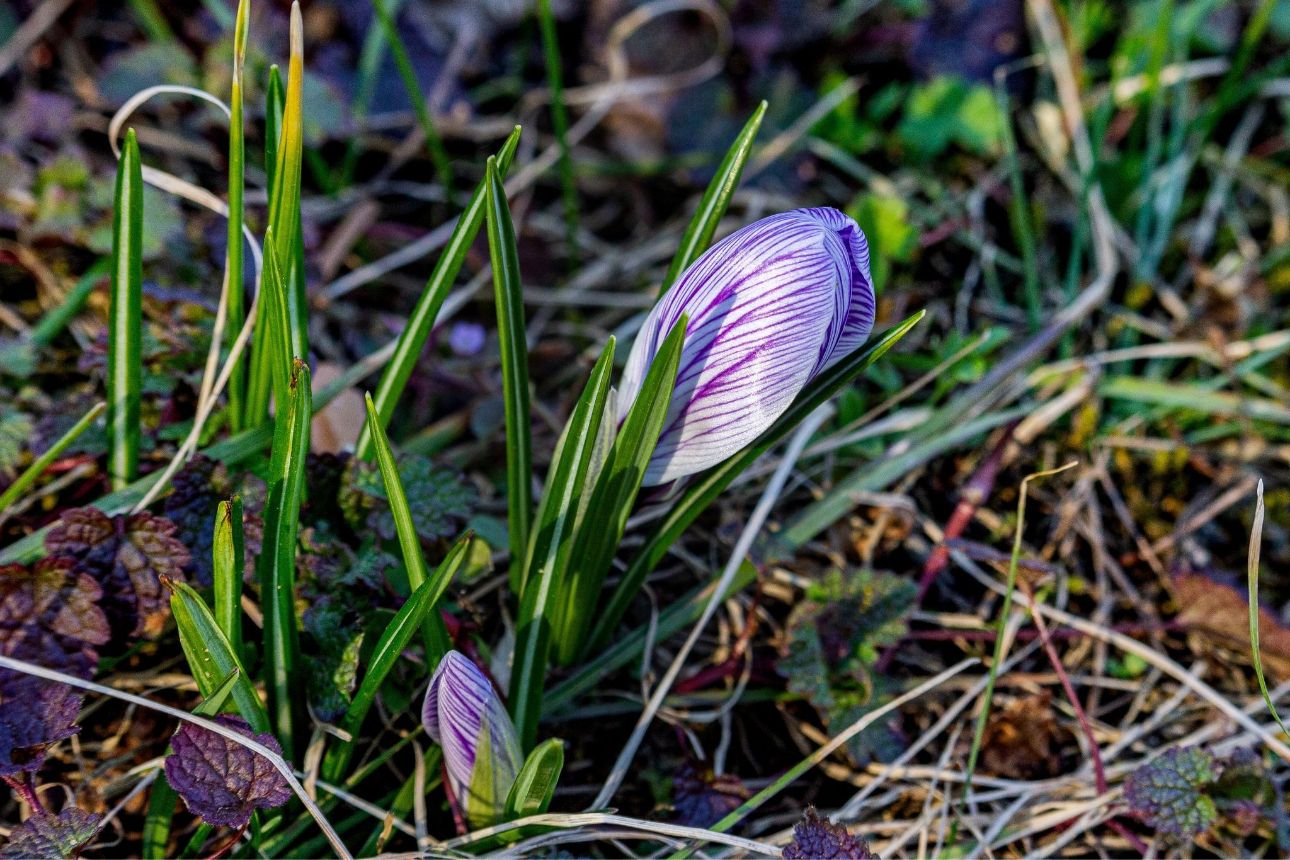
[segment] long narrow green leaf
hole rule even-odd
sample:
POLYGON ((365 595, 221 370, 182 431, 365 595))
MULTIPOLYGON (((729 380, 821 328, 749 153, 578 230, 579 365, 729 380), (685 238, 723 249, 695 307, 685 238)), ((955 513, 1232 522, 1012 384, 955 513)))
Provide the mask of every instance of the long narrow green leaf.
POLYGON ((32 328, 29 338, 32 345, 38 348, 46 346, 55 338, 82 309, 102 277, 112 270, 112 261, 108 258, 100 258, 88 268, 68 293, 61 303, 45 313, 32 328))
POLYGON ((270 731, 269 717, 243 665, 209 609, 196 591, 185 583, 170 583, 172 591, 170 602, 183 650, 191 672, 200 692, 208 697, 218 686, 223 679, 236 672, 237 676, 231 691, 231 698, 244 719, 258 732, 270 731))
POLYGON ((678 276, 707 249, 736 189, 745 164, 751 152, 752 145, 767 109, 767 102, 762 100, 726 154, 704 193, 697 210, 686 230, 661 284, 660 296, 667 292, 678 276))
POLYGON ((553 457, 546 488, 538 508, 537 522, 524 565, 522 593, 510 685, 509 703, 524 750, 532 747, 541 711, 552 624, 550 616, 559 604, 560 590, 573 544, 573 525, 583 494, 589 490, 588 471, 603 417, 611 380, 615 342, 611 337, 592 371, 587 384, 566 425, 553 457))
POLYGON ((352 740, 340 742, 329 750, 324 760, 322 771, 328 781, 335 782, 343 777, 355 745, 355 741, 385 679, 417 630, 421 628, 428 614, 432 612, 465 560, 472 535, 466 535, 459 539, 438 567, 413 593, 387 626, 375 648, 368 668, 339 726, 352 740))
POLYGON ((287 399, 278 406, 269 475, 270 481, 268 498, 265 509, 263 545, 257 568, 263 614, 263 642, 264 670, 273 729, 288 759, 293 758, 297 749, 295 731, 298 716, 303 710, 301 674, 298 670, 298 631, 295 612, 295 555, 298 537, 299 513, 303 494, 312 410, 309 370, 303 362, 297 360, 287 399))
POLYGON ((103 414, 107 407, 107 403, 101 402, 96 404, 44 453, 30 464, 24 471, 0 496, 0 516, 13 504, 20 499, 22 495, 39 477, 52 462, 59 456, 90 426, 103 414))
POLYGON ((528 756, 511 789, 506 802, 506 821, 545 813, 549 806, 563 768, 564 760, 563 743, 558 739, 552 738, 542 743, 528 756))
MULTIPOLYGON (((391 446, 377 418, 371 394, 367 394, 365 398, 369 424, 374 428, 373 439, 379 465, 399 541, 410 588, 415 592, 427 578, 427 567, 406 495, 391 446)), ((451 648, 451 641, 444 622, 437 612, 430 612, 422 626, 427 655, 427 668, 431 673, 451 648)))
POLYGON ((1290 734, 1277 709, 1267 685, 1261 655, 1260 634, 1259 583, 1262 532, 1265 516, 1265 505, 1263 495, 1263 484, 1261 479, 1258 484, 1255 516, 1251 530, 1247 560, 1247 581, 1249 620, 1249 631, 1252 660, 1258 684, 1267 709, 1281 730, 1283 734, 1290 734))
POLYGON ((291 355, 305 359, 308 355, 308 308, 305 281, 300 207, 303 153, 303 23, 298 0, 293 0, 290 22, 290 55, 282 119, 281 138, 278 145, 273 193, 270 199, 269 227, 274 232, 278 261, 283 266, 287 288, 285 292, 291 355))
MULTIPOLYGON (((228 211, 225 280, 228 297, 225 340, 230 350, 246 318, 244 278, 244 196, 245 148, 243 82, 245 56, 251 0, 239 0, 234 26, 232 77, 230 96, 230 129, 228 183, 228 211)), ((229 408, 229 427, 234 433, 244 428, 245 367, 240 355, 230 373, 227 385, 229 408)))
MULTIPOLYGON (((268 321, 270 314, 270 304, 263 295, 257 306, 245 402, 244 424, 248 427, 258 427, 266 422, 272 385, 272 353, 269 345, 270 327, 268 321)), ((276 171, 285 98, 281 75, 278 65, 272 65, 269 70, 265 101, 265 123, 264 164, 270 201, 275 197, 276 171)), ((267 258, 274 243, 266 241, 264 247, 266 259, 266 269, 259 288, 262 292, 268 286, 267 258)))
POLYGON ((600 613, 590 640, 593 648, 602 647, 610 641, 617 626, 649 574, 688 527, 725 489, 740 474, 759 457, 781 440, 812 411, 831 398, 889 350, 926 314, 921 310, 885 333, 865 349, 856 351, 824 372, 809 385, 775 424, 744 451, 698 477, 673 504, 654 532, 630 563, 604 611, 600 613))
POLYGON ((552 12, 550 0, 538 0, 537 7, 548 85, 550 92, 552 125, 559 149, 559 169, 569 257, 571 264, 575 265, 578 257, 578 243, 577 239, 579 206, 568 139, 568 115, 564 97, 563 72, 554 16, 552 12))
POLYGON ((508 204, 496 157, 489 157, 487 164, 486 181, 487 195, 486 218, 500 342, 507 455, 508 534, 512 568, 523 561, 527 547, 532 515, 531 481, 532 477, 529 375, 523 300, 515 235, 508 204))
POLYGON ((159 770, 150 793, 148 810, 141 835, 142 846, 141 855, 145 860, 164 860, 172 855, 168 850, 172 819, 176 808, 177 794, 167 781, 163 770, 159 770))
POLYGON ((243 504, 240 497, 236 496, 229 500, 220 502, 217 509, 213 538, 213 586, 216 623, 227 639, 235 656, 241 661, 245 658, 242 634, 242 612, 241 608, 242 586, 245 567, 243 521, 243 504))
POLYGON ((109 472, 113 489, 122 489, 135 479, 138 469, 142 380, 142 255, 143 187, 140 155, 134 129, 127 131, 116 180, 112 251, 112 274, 109 331, 107 385, 109 460, 109 472))
MULTIPOLYGON (((418 360, 438 314, 484 221, 487 196, 487 183, 481 181, 460 217, 431 274, 415 307, 399 337, 396 347, 373 396, 380 428, 386 428, 418 360)), ((520 127, 516 126, 496 155, 499 174, 505 175, 511 165, 520 137, 520 127)), ((371 424, 370 419, 362 431, 355 449, 360 458, 370 460, 373 454, 371 424)))
POLYGON ((684 341, 687 318, 683 315, 672 328, 653 359, 636 398, 629 409, 594 488, 586 518, 579 526, 564 596, 565 604, 559 616, 562 626, 556 633, 557 659, 565 666, 581 656, 594 620, 601 589, 624 530, 669 410, 684 341))

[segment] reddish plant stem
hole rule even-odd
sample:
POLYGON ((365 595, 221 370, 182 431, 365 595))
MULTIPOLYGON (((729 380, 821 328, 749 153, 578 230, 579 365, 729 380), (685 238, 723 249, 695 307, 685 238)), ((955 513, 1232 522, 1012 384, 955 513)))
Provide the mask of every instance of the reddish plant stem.
POLYGON ((942 540, 935 548, 925 563, 919 583, 915 605, 921 605, 936 579, 948 565, 949 549, 945 542, 959 538, 974 516, 977 510, 988 498, 992 491, 1002 464, 1003 458, 1019 421, 1005 426, 994 446, 964 487, 959 500, 944 530, 942 540))
POLYGON ((248 823, 239 828, 235 833, 208 858, 208 860, 219 860, 228 854, 235 846, 242 836, 249 824, 249 819, 248 823))
MULTIPOLYGON (((905 637, 912 640, 945 641, 960 639, 975 641, 993 642, 998 634, 992 630, 974 630, 935 629, 910 631, 905 637)), ((1108 628, 1123 635, 1135 636, 1161 632, 1176 632, 1185 630, 1183 625, 1175 621, 1116 625, 1108 628)), ((1080 631, 1063 628, 1051 632, 1052 638, 1056 640, 1084 638, 1086 634, 1080 631)), ((1018 631, 1014 638, 1019 641, 1027 641, 1040 637, 1036 630, 1024 629, 1018 631)))
POLYGON ((1107 825, 1114 830, 1133 845, 1134 849, 1143 857, 1148 856, 1149 850, 1149 846, 1136 834, 1131 831, 1115 818, 1107 819, 1107 825))
POLYGON ((37 794, 31 781, 31 773, 23 772, 20 776, 4 777, 3 781, 11 787, 30 807, 35 815, 40 815, 48 814, 37 794))
POLYGON ((760 590, 754 593, 752 604, 747 613, 747 622, 733 646, 730 656, 719 664, 700 670, 693 675, 674 684, 674 693, 683 694, 705 688, 738 672, 753 636, 759 625, 759 619, 756 611, 760 596, 760 590))
POLYGON ((1101 755, 1091 724, 1057 652, 1053 644, 1047 624, 1037 609, 1032 591, 1024 581, 1019 583, 1029 599, 1030 614, 1036 629, 1040 635, 1043 647, 1075 714, 1088 743, 1093 765, 1097 790, 1100 795, 1106 793, 1109 788, 1101 755))
MULTIPOLYGON (((959 538, 974 516, 978 508, 989 498, 1002 465, 1002 460, 1019 421, 1014 421, 1003 428, 996 443, 965 485, 955 508, 943 531, 942 539, 927 558, 919 581, 914 606, 920 606, 937 578, 948 565, 950 551, 947 542, 959 538)), ((883 653, 876 665, 877 672, 883 675, 887 672, 902 643, 898 642, 883 653)))
POLYGON ((464 835, 469 832, 462 807, 456 797, 449 779, 446 763, 441 765, 441 783, 448 801, 458 835, 464 835))

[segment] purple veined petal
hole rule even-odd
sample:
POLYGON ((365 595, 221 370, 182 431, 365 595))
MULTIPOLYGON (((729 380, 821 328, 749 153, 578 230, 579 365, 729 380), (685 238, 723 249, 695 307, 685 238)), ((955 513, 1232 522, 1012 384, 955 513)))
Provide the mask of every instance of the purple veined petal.
POLYGON ((472 661, 456 651, 450 651, 443 659, 430 681, 422 711, 422 721, 427 733, 442 746, 445 766, 454 795, 476 823, 493 823, 490 819, 500 812, 523 761, 517 733, 511 720, 490 682, 472 661))
POLYGON ((843 256, 840 265, 850 266, 850 301, 841 336, 824 366, 832 365, 860 347, 871 334, 875 319, 876 301, 870 267, 870 257, 867 239, 858 224, 847 215, 830 207, 820 207, 801 211, 808 212, 838 234, 843 256))
POLYGON ((729 235, 688 268, 646 318, 631 351, 620 389, 620 417, 632 402, 662 339, 683 313, 689 318, 676 386, 661 437, 644 479, 646 486, 665 483, 715 465, 750 443, 777 419, 814 375, 863 341, 872 325, 873 309, 866 244, 860 228, 849 218, 833 209, 807 209, 773 215, 729 235))

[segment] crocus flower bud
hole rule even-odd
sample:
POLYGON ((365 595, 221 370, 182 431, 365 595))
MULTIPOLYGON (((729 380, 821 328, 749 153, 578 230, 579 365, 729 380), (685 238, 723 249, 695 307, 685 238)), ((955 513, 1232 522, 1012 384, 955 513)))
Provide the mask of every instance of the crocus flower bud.
POLYGON ((443 659, 432 677, 423 705, 422 720, 427 733, 441 745, 447 775, 454 795, 472 826, 488 826, 501 821, 508 795, 523 764, 523 758, 516 729, 490 682, 471 660, 456 651, 450 651, 443 659))
POLYGON ((621 383, 619 401, 623 415, 633 401, 660 344, 683 314, 689 317, 675 388, 662 433, 645 475, 644 484, 657 486, 720 464, 769 428, 816 375, 860 346, 872 331, 875 307, 866 237, 856 223, 838 210, 826 207, 796 210, 771 216, 744 227, 713 246, 687 269, 649 313, 633 345, 621 383))

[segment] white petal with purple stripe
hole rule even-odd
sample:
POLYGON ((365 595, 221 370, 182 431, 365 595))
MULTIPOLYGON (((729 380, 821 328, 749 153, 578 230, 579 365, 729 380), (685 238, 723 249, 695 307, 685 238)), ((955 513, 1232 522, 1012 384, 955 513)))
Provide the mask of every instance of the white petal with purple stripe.
POLYGON ((750 443, 777 419, 815 375, 862 344, 872 329, 875 305, 865 235, 852 219, 833 208, 800 209, 767 217, 736 232, 716 244, 687 269, 646 318, 631 351, 620 388, 620 415, 631 405, 662 339, 682 314, 688 315, 687 331, 674 394, 659 442, 644 479, 646 485, 662 484, 716 465, 750 443))
POLYGON ((496 822, 503 811, 507 796, 523 762, 517 731, 490 682, 472 661, 456 651, 450 651, 443 659, 431 680, 423 705, 422 720, 427 733, 442 746, 445 766, 454 795, 474 826, 485 826, 496 822))

